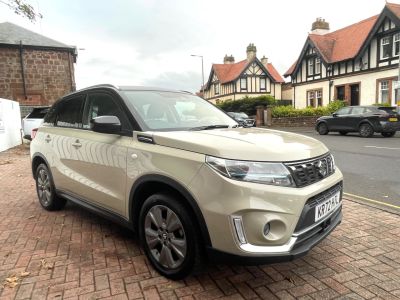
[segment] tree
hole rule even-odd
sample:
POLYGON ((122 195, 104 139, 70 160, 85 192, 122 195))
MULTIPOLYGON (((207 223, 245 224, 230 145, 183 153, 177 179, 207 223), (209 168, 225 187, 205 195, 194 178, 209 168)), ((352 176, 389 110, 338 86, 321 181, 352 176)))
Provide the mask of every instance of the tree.
POLYGON ((42 15, 38 12, 36 12, 34 8, 24 0, 0 0, 0 4, 1 3, 7 6, 11 9, 17 14, 27 18, 32 22, 34 22, 38 19, 42 18, 42 15))

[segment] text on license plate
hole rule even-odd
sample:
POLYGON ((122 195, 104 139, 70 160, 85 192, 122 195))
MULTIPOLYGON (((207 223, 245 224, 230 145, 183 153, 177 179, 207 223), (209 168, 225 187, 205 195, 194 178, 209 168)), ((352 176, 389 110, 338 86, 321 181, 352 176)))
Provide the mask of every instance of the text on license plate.
POLYGON ((397 122, 398 120, 398 118, 389 118, 389 121, 392 122, 397 122))
POLYGON ((340 191, 339 191, 328 199, 326 200, 322 203, 316 206, 315 211, 315 221, 317 221, 326 216, 331 212, 337 207, 340 205, 340 191))

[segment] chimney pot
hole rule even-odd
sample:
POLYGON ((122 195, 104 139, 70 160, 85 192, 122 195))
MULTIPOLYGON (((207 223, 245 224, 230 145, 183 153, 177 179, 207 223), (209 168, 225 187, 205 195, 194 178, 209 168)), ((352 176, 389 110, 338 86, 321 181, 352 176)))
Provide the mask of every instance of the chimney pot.
POLYGON ((247 60, 250 61, 255 57, 256 57, 257 50, 255 45, 253 44, 255 43, 250 43, 247 47, 246 51, 247 55, 247 60))
POLYGON ((315 19, 317 20, 313 22, 312 25, 311 33, 315 34, 319 34, 322 35, 328 33, 330 30, 329 23, 325 21, 326 20, 320 17, 315 19))
POLYGON ((231 54, 230 56, 226 55, 225 54, 224 61, 223 59, 224 64, 233 64, 235 61, 233 56, 231 54))

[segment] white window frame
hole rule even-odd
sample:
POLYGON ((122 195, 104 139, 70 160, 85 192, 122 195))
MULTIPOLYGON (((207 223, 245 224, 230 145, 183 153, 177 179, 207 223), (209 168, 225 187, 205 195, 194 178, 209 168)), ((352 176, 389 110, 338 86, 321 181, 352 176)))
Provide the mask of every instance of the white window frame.
POLYGON ((393 57, 398 56, 399 56, 400 51, 400 33, 397 33, 393 35, 393 44, 392 55, 393 57), (398 43, 399 45, 399 51, 398 53, 394 53, 396 52, 396 43, 398 43))
POLYGON ((267 82, 266 77, 260 77, 260 91, 266 91, 267 82))
POLYGON ((313 73, 317 74, 320 74, 321 72, 321 61, 319 57, 316 57, 315 60, 315 72, 313 73))
POLYGON ((311 57, 308 61, 308 75, 314 75, 314 59, 312 58, 311 57))
POLYGON ((384 80, 380 81, 380 92, 379 90, 380 96, 380 103, 389 103, 389 80, 384 80), (386 92, 387 97, 387 101, 385 102, 383 102, 383 92, 386 92))
POLYGON ((322 106, 323 104, 323 93, 322 89, 317 89, 315 90, 311 90, 307 91, 307 107, 315 107, 322 106), (313 103, 310 102, 313 101, 313 103))
POLYGON ((220 87, 218 82, 214 84, 214 91, 215 95, 219 95, 220 93, 220 87))
POLYGON ((240 80, 240 88, 241 92, 243 90, 247 90, 247 77, 241 77, 240 80))
POLYGON ((382 59, 386 59, 390 57, 390 53, 389 56, 385 57, 383 57, 384 50, 383 52, 384 46, 390 46, 390 37, 388 36, 386 36, 381 39, 380 48, 380 58, 382 59))

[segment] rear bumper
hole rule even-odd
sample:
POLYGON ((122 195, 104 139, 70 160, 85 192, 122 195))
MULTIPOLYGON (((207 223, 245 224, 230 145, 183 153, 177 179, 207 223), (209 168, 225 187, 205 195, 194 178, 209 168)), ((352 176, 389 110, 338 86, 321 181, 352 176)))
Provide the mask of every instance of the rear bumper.
POLYGON ((397 122, 381 121, 380 124, 380 132, 385 132, 400 131, 400 123, 399 121, 397 122))
POLYGON ((220 263, 224 263, 248 265, 253 265, 275 263, 290 261, 305 255, 315 246, 325 238, 341 223, 342 217, 341 205, 338 210, 334 212, 331 216, 320 225, 313 229, 313 233, 311 236, 299 237, 290 251, 273 254, 266 254, 258 256, 245 256, 232 254, 215 249, 211 247, 207 248, 207 254, 210 260, 220 263))

